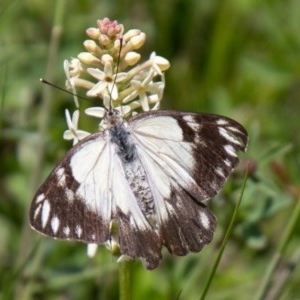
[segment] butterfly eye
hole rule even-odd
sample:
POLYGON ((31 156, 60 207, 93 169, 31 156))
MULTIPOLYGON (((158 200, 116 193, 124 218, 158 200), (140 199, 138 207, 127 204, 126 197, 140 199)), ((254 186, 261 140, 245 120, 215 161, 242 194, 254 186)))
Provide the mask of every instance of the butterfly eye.
POLYGON ((116 109, 112 109, 108 110, 107 114, 110 116, 119 116, 120 115, 120 111, 116 109))

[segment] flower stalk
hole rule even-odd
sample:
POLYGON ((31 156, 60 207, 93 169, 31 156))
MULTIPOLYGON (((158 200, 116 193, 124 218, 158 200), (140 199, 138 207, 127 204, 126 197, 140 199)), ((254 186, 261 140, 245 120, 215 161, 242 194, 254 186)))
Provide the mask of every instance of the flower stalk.
MULTIPOLYGON (((124 33, 124 26, 115 21, 106 18, 97 21, 97 27, 88 28, 86 32, 88 39, 83 44, 85 50, 69 60, 64 60, 64 68, 66 75, 66 86, 73 94, 77 95, 76 88, 85 89, 87 98, 91 98, 93 105, 83 111, 86 115, 100 119, 99 129, 106 128, 102 121, 107 110, 111 108, 120 110, 124 118, 130 117, 140 111, 146 111, 158 109, 162 98, 165 85, 164 73, 170 66, 169 61, 153 52, 147 61, 140 63, 141 55, 136 51, 144 45, 147 35, 138 29, 130 29, 124 33)), ((81 113, 79 99, 74 95, 76 109, 72 114, 66 109, 66 119, 68 128, 64 133, 63 137, 67 140, 73 140, 74 145, 92 133, 78 128, 81 113)), ((112 237, 110 243, 106 245, 111 254, 119 257, 121 290, 124 282, 129 278, 128 269, 129 262, 127 257, 121 256, 117 231, 112 237)), ((97 249, 97 244, 88 244, 88 256, 94 256, 97 249)), ((128 295, 128 291, 120 291, 123 295, 128 295)), ((116 225, 111 223, 112 229, 116 225)), ((125 297, 121 299, 129 299, 125 297)))

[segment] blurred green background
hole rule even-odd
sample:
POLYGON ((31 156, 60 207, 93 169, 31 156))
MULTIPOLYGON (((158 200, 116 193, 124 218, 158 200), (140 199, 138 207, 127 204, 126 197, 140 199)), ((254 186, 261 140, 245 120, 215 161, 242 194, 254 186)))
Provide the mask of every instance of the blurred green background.
POLYGON ((147 33, 147 41, 141 52, 146 60, 152 51, 170 60, 171 69, 166 72, 166 89, 162 108, 218 113, 234 118, 247 128, 250 138, 248 150, 238 170, 229 180, 221 193, 210 202, 211 208, 218 218, 218 226, 214 241, 201 252, 183 257, 172 257, 164 250, 164 260, 156 270, 148 272, 137 262, 133 269, 133 299, 199 299, 211 269, 240 193, 248 159, 252 163, 252 167, 234 229, 206 299, 256 299, 256 292, 261 288, 266 271, 274 264, 274 255, 284 248, 282 258, 269 275, 271 283, 263 299, 300 299, 300 271, 297 265, 300 258, 300 237, 296 206, 299 200, 300 154, 300 1, 228 0, 221 1, 189 0, 107 1, 81 0, 2 0, 0 6, 0 131, 1 153, 0 184, 0 299, 118 299, 118 266, 115 258, 101 247, 94 259, 87 258, 85 245, 79 243, 54 240, 40 236, 29 228, 27 216, 28 207, 36 189, 71 145, 61 138, 66 127, 64 109, 73 106, 72 96, 39 83, 39 78, 43 77, 60 86, 64 86, 65 80, 62 64, 64 59, 76 56, 83 48, 86 27, 96 27, 96 20, 105 17, 116 19, 128 29, 137 28, 147 33), (291 233, 290 238, 282 241, 282 237, 288 227, 291 233), (291 223, 291 216, 295 216, 295 222, 291 223))

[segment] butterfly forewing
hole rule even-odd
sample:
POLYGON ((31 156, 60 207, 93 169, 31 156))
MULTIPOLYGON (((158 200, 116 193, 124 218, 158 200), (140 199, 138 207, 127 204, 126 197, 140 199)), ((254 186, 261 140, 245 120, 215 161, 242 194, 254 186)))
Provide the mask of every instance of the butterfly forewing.
POLYGON ((203 202, 216 194, 238 162, 237 151, 244 151, 247 143, 247 133, 240 124, 228 118, 221 116, 170 111, 152 111, 136 115, 127 122, 115 125, 101 132, 90 135, 71 149, 49 176, 37 192, 32 203, 30 213, 30 222, 32 227, 43 234, 58 238, 79 240, 88 243, 103 244, 112 240, 111 224, 115 222, 119 226, 118 239, 121 253, 134 258, 141 258, 148 269, 152 269, 157 266, 161 257, 161 249, 164 244, 172 254, 183 255, 191 251, 196 252, 212 240, 216 224, 216 219, 203 202))
POLYGON ((52 172, 37 192, 31 205, 30 212, 30 222, 32 227, 38 231, 47 235, 64 239, 74 239, 86 242, 93 242, 104 243, 109 237, 109 227, 112 211, 109 189, 110 182, 107 176, 110 172, 111 168, 110 145, 102 132, 90 136, 83 142, 72 148, 52 172), (105 176, 98 175, 102 172, 105 173, 105 176))
POLYGON ((174 177, 177 182, 186 186, 191 192, 195 192, 194 196, 201 201, 208 199, 215 195, 238 163, 238 151, 245 151, 247 144, 247 132, 240 124, 231 119, 217 115, 189 113, 169 111, 155 111, 142 115, 138 115, 130 120, 133 133, 137 140, 137 148, 151 156, 168 176, 170 178, 174 177))

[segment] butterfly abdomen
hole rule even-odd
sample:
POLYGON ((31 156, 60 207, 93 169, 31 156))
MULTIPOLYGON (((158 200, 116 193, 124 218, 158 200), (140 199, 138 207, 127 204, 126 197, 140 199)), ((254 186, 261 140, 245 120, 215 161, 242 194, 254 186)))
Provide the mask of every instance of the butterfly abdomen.
POLYGON ((154 201, 147 176, 145 170, 142 165, 138 158, 132 163, 128 163, 124 164, 124 169, 126 178, 142 212, 146 217, 151 216, 155 214, 155 210, 154 201))

